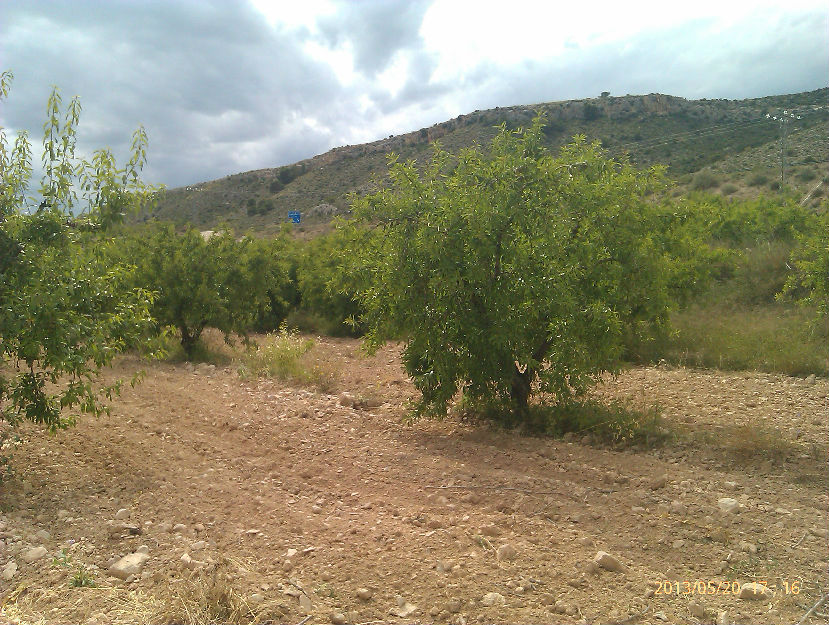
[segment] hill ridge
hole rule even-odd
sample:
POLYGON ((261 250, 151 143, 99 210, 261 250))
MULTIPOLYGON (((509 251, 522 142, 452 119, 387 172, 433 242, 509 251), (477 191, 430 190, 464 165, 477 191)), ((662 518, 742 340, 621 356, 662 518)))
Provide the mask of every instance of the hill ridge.
MULTIPOLYGON (((793 109, 803 116, 789 131, 825 136, 829 87, 806 92, 740 100, 714 99, 689 100, 683 97, 657 93, 642 95, 609 96, 509 106, 470 112, 430 126, 362 144, 339 146, 289 165, 252 170, 169 190, 161 199, 154 213, 155 218, 192 223, 200 227, 212 227, 223 221, 238 229, 273 230, 286 220, 288 210, 301 210, 304 222, 318 225, 347 210, 349 193, 365 193, 386 170, 386 155, 394 151, 403 159, 428 157, 430 144, 438 139, 451 152, 476 143, 487 144, 501 123, 513 128, 528 125, 539 111, 547 116, 545 132, 549 147, 555 149, 579 133, 600 141, 613 153, 627 152, 635 163, 644 166, 659 162, 667 164, 671 175, 681 180, 734 156, 779 141, 779 126, 765 115, 793 109)), ((829 162, 824 148, 821 158, 810 157, 814 163, 829 162)))

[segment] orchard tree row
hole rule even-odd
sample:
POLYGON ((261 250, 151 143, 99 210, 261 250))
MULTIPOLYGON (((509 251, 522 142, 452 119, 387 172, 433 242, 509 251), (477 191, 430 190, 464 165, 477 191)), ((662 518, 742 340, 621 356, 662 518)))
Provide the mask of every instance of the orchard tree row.
MULTIPOLYGON (((784 292, 826 315, 829 280, 829 229, 825 210, 820 213, 770 199, 735 202, 699 197, 673 199, 660 167, 642 171, 579 137, 555 154, 543 147, 544 118, 538 117, 526 131, 502 129, 490 145, 449 154, 436 145, 433 158, 424 166, 390 157, 388 186, 353 201, 353 218, 340 222, 332 233, 303 244, 284 232, 269 241, 222 230, 209 238, 165 224, 130 225, 130 215, 145 210, 158 190, 140 181, 148 139, 141 128, 134 135, 130 159, 120 167, 109 150, 97 150, 88 161, 75 155, 75 136, 81 108, 76 98, 64 110, 57 90, 48 101, 40 184, 33 183, 32 148, 25 132, 12 141, 0 130, 0 407, 7 423, 34 420, 54 429, 71 424, 75 412, 99 413, 118 386, 100 387, 95 376, 119 353, 146 343, 163 332, 175 332, 189 358, 205 328, 217 328, 228 336, 276 329, 286 318, 303 327, 329 333, 361 333, 369 350, 391 339, 404 341, 404 366, 422 395, 419 413, 443 416, 459 391, 472 403, 498 406, 518 423, 528 420, 531 396, 542 392, 564 404, 584 394, 605 372, 617 372, 629 341, 669 330, 669 313, 739 270, 741 248, 784 241, 790 269, 771 293, 784 292)), ((8 97, 11 74, 2 74, 2 98, 8 97)))

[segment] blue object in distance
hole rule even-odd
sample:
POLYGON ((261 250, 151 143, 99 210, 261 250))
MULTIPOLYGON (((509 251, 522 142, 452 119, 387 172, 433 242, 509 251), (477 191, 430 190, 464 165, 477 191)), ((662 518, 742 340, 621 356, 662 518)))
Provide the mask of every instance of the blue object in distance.
POLYGON ((289 219, 294 223, 298 224, 301 223, 301 215, 300 211, 289 211, 288 214, 289 219))

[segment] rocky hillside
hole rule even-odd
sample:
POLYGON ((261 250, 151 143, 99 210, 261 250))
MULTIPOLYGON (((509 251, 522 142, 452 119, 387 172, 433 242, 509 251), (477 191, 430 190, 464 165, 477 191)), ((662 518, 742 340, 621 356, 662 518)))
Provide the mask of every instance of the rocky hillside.
MULTIPOLYGON (((450 152, 477 142, 486 144, 501 123, 514 128, 528 125, 538 111, 547 115, 546 136, 551 149, 564 144, 578 133, 600 141, 614 155, 628 153, 634 162, 643 166, 658 163, 666 164, 670 175, 684 188, 748 195, 779 190, 780 171, 780 126, 766 114, 776 115, 784 110, 795 111, 802 117, 789 125, 785 151, 788 174, 785 184, 806 192, 823 180, 829 163, 826 146, 829 88, 809 92, 745 100, 692 100, 660 94, 586 99, 476 111, 430 127, 366 144, 344 146, 291 165, 236 174, 212 181, 167 191, 155 211, 156 218, 210 227, 224 221, 239 229, 253 228, 264 233, 272 230, 287 220, 288 210, 302 211, 303 223, 313 228, 348 210, 348 194, 367 190, 385 175, 387 153, 396 152, 404 159, 428 160, 431 142, 439 140, 450 152)), ((815 197, 820 198, 826 191, 818 188, 815 197)))

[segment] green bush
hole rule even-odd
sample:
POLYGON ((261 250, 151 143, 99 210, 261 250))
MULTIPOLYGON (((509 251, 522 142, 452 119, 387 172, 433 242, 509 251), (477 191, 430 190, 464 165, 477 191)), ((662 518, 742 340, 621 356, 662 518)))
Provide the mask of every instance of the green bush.
POLYGON ((757 172, 753 174, 749 177, 747 182, 751 186, 757 187, 762 186, 768 184, 770 179, 768 175, 764 173, 757 172))
POLYGON ((798 298, 801 304, 815 308, 819 317, 825 319, 829 318, 829 209, 824 205, 824 211, 816 217, 817 223, 816 228, 798 233, 798 243, 792 255, 792 260, 795 270, 785 285, 784 293, 798 298))
POLYGON ((738 189, 737 185, 730 183, 726 183, 720 188, 721 192, 725 195, 731 195, 735 193, 738 189))
POLYGON ((348 256, 347 242, 341 232, 336 231, 306 242, 299 252, 296 269, 299 304, 290 316, 291 325, 310 332, 318 332, 333 336, 360 336, 362 329, 358 321, 361 309, 345 283, 341 279, 340 270, 344 258, 348 256))
MULTIPOLYGON (((96 150, 89 161, 75 157, 76 132, 80 113, 80 100, 74 97, 64 113, 59 92, 54 87, 48 101, 43 143, 44 174, 39 187, 32 183, 32 148, 26 133, 20 133, 10 148, 4 129, 0 126, 0 410, 0 418, 13 426, 24 420, 41 423, 53 430, 74 424, 74 416, 64 414, 65 408, 96 415, 108 410, 102 400, 118 393, 121 381, 106 385, 97 384, 97 375, 117 354, 139 343, 150 322, 151 293, 130 285, 130 266, 102 262, 98 254, 112 227, 130 212, 137 213, 156 191, 140 181, 147 141, 143 128, 134 133, 131 159, 120 169, 109 149, 96 150)), ((0 103, 7 97, 12 77, 11 72, 0 73, 0 103)))
POLYGON ((664 360, 674 365, 731 370, 750 370, 782 373, 799 376, 814 374, 824 376, 829 375, 826 345, 829 338, 829 323, 825 319, 817 325, 810 323, 815 313, 808 309, 800 309, 779 305, 746 308, 714 302, 696 305, 672 314, 671 321, 674 331, 630 347, 633 361, 654 363, 664 360))
POLYGON ((233 332, 245 337, 261 318, 263 311, 274 304, 273 300, 288 280, 283 266, 276 262, 264 243, 248 238, 237 240, 229 230, 222 230, 205 240, 198 231, 191 229, 179 234, 171 225, 153 225, 146 228, 136 228, 125 233, 123 237, 108 247, 107 253, 112 262, 135 264, 134 285, 157 294, 151 312, 160 328, 171 326, 178 332, 182 347, 188 358, 194 358, 200 336, 207 327, 217 328, 228 339, 233 332))
POLYGON ((798 172, 797 177, 801 182, 809 182, 814 180, 818 177, 818 173, 813 169, 802 169, 798 172))
POLYGON ((475 147, 453 155, 436 149, 432 162, 424 168, 390 159, 391 188, 354 200, 354 219, 345 230, 352 240, 344 269, 364 310, 368 348, 375 348, 388 339, 404 338, 404 366, 422 395, 418 413, 443 416, 458 391, 478 400, 508 405, 520 421, 528 412, 530 395, 547 392, 564 403, 585 393, 603 372, 617 368, 625 331, 637 333, 664 322, 673 299, 672 282, 682 261, 662 233, 664 215, 653 196, 661 187, 661 170, 636 171, 628 162, 610 161, 598 146, 579 138, 554 157, 543 146, 542 119, 523 133, 502 129, 487 152, 475 147))
POLYGON ((720 179, 712 172, 708 170, 701 170, 694 175, 690 185, 692 190, 701 191, 708 190, 720 186, 720 179))

